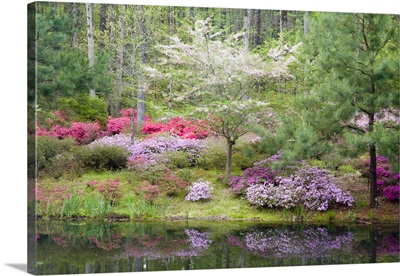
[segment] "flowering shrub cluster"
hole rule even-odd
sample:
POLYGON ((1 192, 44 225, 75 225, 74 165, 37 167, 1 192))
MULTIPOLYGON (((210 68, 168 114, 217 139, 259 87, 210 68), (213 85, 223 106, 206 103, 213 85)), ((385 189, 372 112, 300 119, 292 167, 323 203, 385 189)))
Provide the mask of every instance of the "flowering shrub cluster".
POLYGON ((193 248, 198 249, 205 249, 209 248, 212 242, 212 241, 209 236, 209 232, 199 232, 198 230, 190 229, 186 229, 185 232, 188 236, 188 241, 193 248))
POLYGON ((104 199, 113 202, 117 199, 121 198, 122 194, 120 190, 119 191, 120 185, 120 180, 118 179, 108 179, 106 180, 101 182, 97 181, 92 181, 92 180, 87 183, 87 187, 92 190, 98 192, 104 196, 104 199))
POLYGON ((189 157, 189 162, 195 162, 199 157, 202 150, 206 147, 205 143, 196 139, 185 139, 175 136, 155 136, 140 141, 136 141, 134 145, 131 144, 131 141, 129 136, 122 134, 116 134, 118 135, 104 137, 91 143, 88 147, 93 147, 98 145, 113 146, 118 146, 126 148, 130 152, 130 156, 128 159, 128 168, 133 169, 141 169, 145 170, 160 161, 167 162, 169 160, 160 160, 161 156, 160 154, 165 152, 182 151, 187 153, 189 157))
POLYGON ((344 192, 335 185, 327 170, 322 170, 316 167, 299 169, 292 175, 288 177, 276 177, 268 167, 259 164, 254 167, 246 170, 242 176, 232 178, 230 185, 234 194, 239 195, 244 195, 250 204, 263 207, 276 208, 282 207, 287 209, 292 208, 300 204, 309 209, 324 211, 333 206, 352 206, 354 199, 348 192, 344 192))
POLYGON ((49 130, 39 126, 36 133, 37 136, 48 136, 57 137, 60 139, 64 139, 70 137, 74 139, 77 144, 87 144, 93 141, 98 138, 102 136, 100 125, 98 122, 94 123, 72 122, 69 128, 64 126, 56 125, 49 130))
POLYGON ((352 232, 336 236, 329 233, 327 229, 322 227, 320 228, 306 228, 301 234, 291 230, 283 230, 271 229, 262 232, 256 231, 246 234, 245 239, 245 248, 254 253, 261 256, 272 256, 280 258, 288 257, 292 258, 298 256, 304 258, 304 257, 313 259, 318 258, 327 257, 335 251, 342 254, 345 252, 350 252, 354 236, 352 232))
POLYGON ((197 181, 192 183, 188 190, 189 190, 189 192, 185 198, 188 201, 197 201, 201 199, 209 199, 211 196, 211 192, 213 189, 210 182, 208 181, 204 181, 200 179, 197 181))
POLYGON ((270 184, 274 185, 275 181, 275 176, 273 172, 267 167, 262 165, 256 165, 256 166, 246 169, 241 176, 233 176, 230 182, 231 192, 236 195, 241 196, 246 193, 246 189, 254 185, 259 184, 270 184))
POLYGON ((383 189, 383 194, 388 200, 393 201, 399 201, 400 199, 400 185, 396 185, 398 186, 388 186, 383 189))
MULTIPOLYGON (((108 118, 107 125, 107 130, 106 135, 113 135, 126 132, 130 127, 131 123, 132 111, 131 107, 126 109, 123 109, 120 111, 121 115, 121 117, 114 118, 110 117, 108 118)), ((147 116, 145 116, 145 125, 150 124, 151 124, 151 119, 147 116)), ((134 119, 136 123, 137 117, 137 110, 134 110, 134 119)))
POLYGON ((209 136, 210 134, 208 123, 202 120, 191 121, 182 119, 182 118, 177 117, 165 124, 159 123, 148 123, 144 125, 143 130, 143 134, 157 134, 165 132, 173 134, 185 139, 203 139, 209 136))
POLYGON ((161 192, 158 186, 150 184, 151 183, 147 181, 143 181, 137 190, 136 190, 137 192, 142 194, 143 196, 147 201, 151 202, 155 199, 160 196, 161 192))
MULTIPOLYGON (((377 156, 377 166, 376 170, 377 180, 377 187, 379 192, 390 201, 394 201, 399 200, 400 186, 400 173, 393 172, 393 166, 389 162, 388 158, 381 156, 377 156)), ((368 177, 370 176, 369 166, 370 166, 370 158, 362 162, 358 166, 363 176, 368 177)))

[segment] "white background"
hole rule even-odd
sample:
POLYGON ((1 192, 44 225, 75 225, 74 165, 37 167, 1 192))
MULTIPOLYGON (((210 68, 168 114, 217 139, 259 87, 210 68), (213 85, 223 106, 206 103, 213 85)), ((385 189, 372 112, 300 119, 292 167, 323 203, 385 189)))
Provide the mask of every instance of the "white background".
MULTIPOLYGON (((26 56, 26 5, 31 1, 21 0, 2 0, 0 11, 1 28, 0 37, 1 99, 0 116, 1 120, 0 129, 0 213, 0 248, 1 252, 0 261, 0 275, 25 275, 27 259, 26 208, 26 90, 26 56)), ((325 11, 360 12, 400 14, 399 0, 338 0, 334 1, 286 0, 264 1, 273 3, 260 3, 264 0, 231 1, 227 0, 150 0, 100 1, 96 3, 156 4, 182 6, 200 6, 273 9, 325 11)), ((333 266, 295 267, 218 270, 161 273, 157 272, 149 272, 145 275, 201 275, 205 272, 211 276, 228 273, 235 275, 247 274, 258 275, 337 275, 389 275, 400 271, 400 263, 394 264, 339 265, 333 266)), ((121 275, 130 275, 130 273, 125 273, 121 275)))

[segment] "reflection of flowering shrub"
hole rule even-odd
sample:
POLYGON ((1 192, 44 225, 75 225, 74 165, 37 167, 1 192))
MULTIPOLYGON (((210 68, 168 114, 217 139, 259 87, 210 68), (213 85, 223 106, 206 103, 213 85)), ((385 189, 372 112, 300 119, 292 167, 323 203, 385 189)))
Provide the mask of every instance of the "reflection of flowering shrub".
POLYGON ((398 237, 397 237, 390 235, 391 236, 386 236, 382 239, 380 243, 377 247, 377 255, 394 255, 392 254, 400 255, 400 246, 398 237))
POLYGON ((204 181, 200 178, 197 182, 193 182, 189 188, 189 192, 185 198, 188 201, 197 201, 201 199, 209 199, 211 196, 211 192, 213 189, 210 182, 208 181, 204 181))
POLYGON ((193 248, 198 249, 205 249, 209 248, 212 242, 212 241, 209 237, 209 232, 204 232, 202 233, 196 230, 192 229, 186 229, 185 232, 188 236, 188 241, 193 248))
POLYGON ((249 233, 245 236, 245 247, 253 253, 263 256, 272 256, 280 258, 287 257, 291 258, 296 257, 319 258, 328 256, 336 250, 345 251, 349 251, 353 238, 353 234, 349 232, 345 234, 336 236, 329 234, 326 228, 307 228, 301 235, 297 232, 289 230, 270 229, 264 232, 256 231, 249 233))

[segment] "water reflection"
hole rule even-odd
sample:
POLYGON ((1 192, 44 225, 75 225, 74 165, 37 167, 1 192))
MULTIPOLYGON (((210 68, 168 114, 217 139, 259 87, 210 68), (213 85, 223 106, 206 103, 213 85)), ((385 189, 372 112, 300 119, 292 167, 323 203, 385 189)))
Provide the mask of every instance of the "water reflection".
POLYGON ((38 274, 53 274, 143 271, 220 268, 331 264, 367 263, 372 262, 399 262, 399 230, 397 225, 390 227, 352 227, 348 228, 336 227, 294 225, 288 226, 271 226, 252 223, 222 222, 195 222, 123 223, 110 224, 102 223, 66 223, 42 222, 37 225, 36 231, 29 231, 31 247, 37 246, 36 259, 30 269, 38 274))

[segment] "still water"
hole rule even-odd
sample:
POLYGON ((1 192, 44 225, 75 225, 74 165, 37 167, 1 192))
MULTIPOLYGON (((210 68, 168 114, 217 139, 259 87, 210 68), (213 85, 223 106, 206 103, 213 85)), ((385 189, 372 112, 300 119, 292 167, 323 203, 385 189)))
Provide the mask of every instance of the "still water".
POLYGON ((272 225, 253 222, 187 221, 103 223, 89 222, 38 222, 29 232, 30 256, 29 271, 38 274, 68 274, 176 270, 289 266, 336 264, 352 264, 382 262, 399 262, 399 225, 350 226, 272 225))

